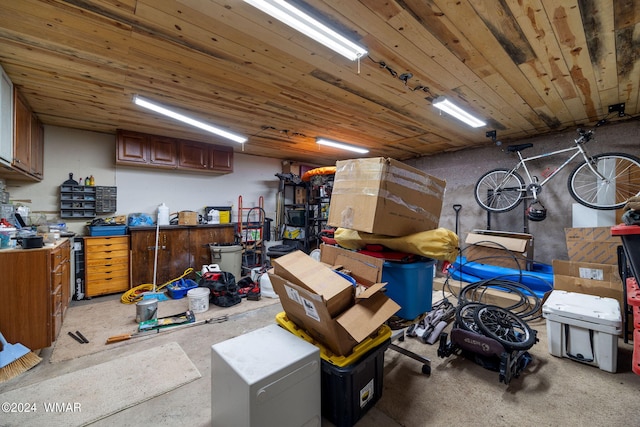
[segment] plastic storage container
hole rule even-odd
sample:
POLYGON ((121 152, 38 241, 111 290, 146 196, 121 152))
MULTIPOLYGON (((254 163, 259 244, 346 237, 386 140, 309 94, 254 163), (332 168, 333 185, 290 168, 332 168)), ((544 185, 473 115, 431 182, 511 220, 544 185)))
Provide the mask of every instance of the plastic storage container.
POLYGON ((89 236, 106 236, 127 235, 127 225, 105 225, 103 226, 88 226, 89 236))
POLYGON ((243 426, 282 427, 321 426, 320 360, 319 348, 291 334, 276 324, 267 326, 222 342, 212 346, 211 373, 211 420, 213 426, 243 426))
POLYGON ((334 355, 331 351, 316 341, 287 317, 285 312, 276 314, 276 322, 287 331, 318 347, 320 352, 322 370, 321 381, 322 405, 322 415, 338 427, 351 427, 382 397, 383 381, 384 353, 391 341, 392 330, 386 325, 382 325, 376 333, 357 345, 349 355, 343 356, 334 355))
POLYGON ((325 347, 314 339, 287 317, 285 312, 281 312, 276 315, 276 322, 285 329, 297 336, 302 338, 306 341, 316 345, 320 350, 320 355, 322 359, 338 367, 343 367, 353 364, 370 350, 380 345, 391 338, 392 332, 388 325, 382 325, 378 330, 375 335, 370 336, 355 346, 353 350, 350 354, 343 356, 336 355, 329 349, 325 347))
POLYGON ((305 210, 303 209, 293 209, 288 211, 288 225, 299 227, 303 227, 305 224, 305 210))
POLYGON ((218 264, 221 270, 225 272, 229 272, 234 275, 236 282, 239 281, 242 276, 242 245, 224 245, 210 244, 211 259, 212 263, 218 264))
POLYGON ((173 299, 179 299, 184 298, 189 290, 193 289, 198 287, 198 284, 194 281, 190 279, 181 279, 166 286, 169 296, 173 299))
POLYGON ((338 427, 351 427, 381 398, 383 389, 384 353, 390 343, 390 338, 367 352, 354 363, 343 367, 336 366, 323 359, 321 363, 322 370, 321 381, 322 405, 322 415, 338 427))
POLYGON ((414 319, 423 313, 430 311, 432 305, 433 271, 435 260, 427 259, 428 260, 408 263, 389 261, 384 261, 382 272, 381 282, 387 282, 386 289, 386 295, 402 307, 395 315, 401 318, 410 320, 414 319))
POLYGON ((599 367, 602 370, 615 373, 617 369, 618 337, 622 332, 621 326, 622 321, 619 301, 614 299, 578 293, 555 290, 551 294, 543 306, 543 315, 546 319, 549 353, 555 356, 568 358, 583 363, 599 367))
POLYGON ((15 237, 16 233, 16 228, 10 227, 0 227, 0 249, 16 248, 16 241, 15 237))

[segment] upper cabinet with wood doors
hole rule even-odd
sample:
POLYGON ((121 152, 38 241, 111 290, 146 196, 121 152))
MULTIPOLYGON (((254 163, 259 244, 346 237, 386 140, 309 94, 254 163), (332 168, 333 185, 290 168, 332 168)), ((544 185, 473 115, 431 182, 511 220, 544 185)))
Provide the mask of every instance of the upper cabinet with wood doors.
MULTIPOLYGON (((12 134, 12 157, 9 165, 3 162, 2 176, 9 176, 13 179, 39 181, 43 180, 44 152, 44 131, 42 123, 33 112, 22 94, 17 89, 13 87, 13 113, 11 126, 12 134)), ((8 90, 9 86, 4 84, 3 90, 2 111, 8 110, 5 105, 6 101, 4 94, 4 89, 8 90)), ((6 136, 3 131, 3 147, 6 142, 6 136)))
POLYGON ((136 166, 194 171, 212 174, 224 174, 233 172, 233 149, 229 147, 208 144, 200 142, 176 139, 130 131, 119 130, 116 139, 116 163, 121 165, 136 166))

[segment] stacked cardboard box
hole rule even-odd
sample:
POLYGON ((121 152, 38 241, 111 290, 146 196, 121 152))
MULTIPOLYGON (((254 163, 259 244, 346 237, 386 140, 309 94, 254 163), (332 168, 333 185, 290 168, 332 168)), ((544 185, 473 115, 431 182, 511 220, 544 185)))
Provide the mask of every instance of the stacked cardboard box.
POLYGON ((569 260, 553 260, 554 282, 554 289, 612 298, 617 299, 623 307, 623 289, 618 267, 617 248, 621 243, 619 237, 611 235, 611 227, 586 227, 582 228, 565 228, 565 234, 569 260))
MULTIPOLYGON (((384 283, 376 283, 356 295, 356 287, 325 264, 315 260, 301 251, 297 251, 272 260, 274 268, 269 277, 275 291, 278 295, 288 318, 324 346, 340 356, 345 356, 351 353, 355 346, 377 331, 401 307, 383 293, 384 283)), ((343 258, 343 267, 348 270, 362 269, 364 266, 355 261, 343 258)), ((375 278, 376 273, 372 272, 364 275, 375 278)), ((368 268, 376 269, 375 265, 368 268)))
POLYGON ((473 232, 469 233, 465 241, 467 245, 464 252, 467 261, 471 261, 514 269, 521 270, 531 270, 533 261, 534 242, 532 234, 482 230, 473 230, 473 232))
POLYGON ((335 227, 340 227, 364 232, 389 236, 403 236, 438 228, 446 182, 424 172, 389 158, 369 158, 340 161, 336 162, 336 170, 330 205, 328 225, 335 227))

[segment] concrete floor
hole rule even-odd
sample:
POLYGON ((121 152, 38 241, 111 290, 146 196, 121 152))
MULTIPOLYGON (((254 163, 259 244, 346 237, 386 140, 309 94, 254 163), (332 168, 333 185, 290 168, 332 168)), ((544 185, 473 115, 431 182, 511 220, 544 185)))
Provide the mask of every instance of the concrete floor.
MULTIPOLYGON (((625 426, 633 424, 635 404, 640 387, 640 377, 630 372, 632 346, 619 341, 618 372, 613 374, 595 367, 548 355, 545 321, 541 319, 529 324, 538 331, 539 342, 530 351, 534 360, 523 374, 506 385, 498 381, 498 374, 483 368, 464 358, 453 356, 443 359, 437 357, 437 345, 431 346, 412 338, 406 339, 402 346, 432 360, 432 375, 428 376, 421 374, 421 364, 399 353, 387 350, 385 354, 384 379, 384 392, 378 403, 357 422, 357 427, 405 427, 471 425, 514 426, 625 426)), ((93 424, 99 426, 211 426, 211 345, 275 322, 275 315, 283 310, 278 303, 231 316, 227 322, 199 326, 129 341, 124 345, 67 361, 50 363, 51 347, 42 351, 43 362, 14 380, 0 384, 0 393, 88 367, 170 342, 177 342, 201 373, 202 377, 172 391, 119 412, 93 424)), ((331 423, 323 419, 322 427, 332 427, 331 423)), ((88 408, 91 402, 80 402, 88 408)), ((0 416, 0 425, 5 426, 0 416)))
MULTIPOLYGON (((164 395, 154 398, 106 418, 91 425, 104 426, 138 426, 143 425, 166 426, 188 425, 192 427, 211 426, 211 345, 275 322, 275 315, 283 310, 278 303, 232 316, 227 322, 200 326, 164 334, 163 333, 129 341, 127 345, 103 351, 71 360, 50 364, 49 359, 53 351, 53 346, 39 351, 43 360, 40 364, 20 376, 0 385, 0 393, 29 385, 70 372, 89 367, 169 342, 177 342, 201 373, 202 377, 164 395)), ((374 408, 367 415, 368 421, 363 420, 357 425, 365 427, 400 426, 374 408)), ((86 301, 72 302, 72 306, 88 304, 116 297, 108 296, 86 301)), ((86 409, 91 407, 91 402, 80 402, 86 409)), ((323 419, 322 426, 327 427, 334 425, 323 419)), ((6 425, 0 420, 0 426, 6 425)))

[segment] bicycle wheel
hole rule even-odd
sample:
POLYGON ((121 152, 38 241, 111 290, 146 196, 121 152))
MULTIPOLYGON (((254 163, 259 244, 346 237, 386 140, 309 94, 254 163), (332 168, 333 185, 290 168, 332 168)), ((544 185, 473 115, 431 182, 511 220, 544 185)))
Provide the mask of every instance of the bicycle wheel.
POLYGON ((455 313, 456 324, 462 329, 482 334, 478 328, 474 320, 474 314, 478 307, 479 307, 483 304, 472 302, 468 302, 458 306, 455 313))
POLYGON ((495 169, 484 174, 476 183, 474 196, 477 202, 483 209, 493 212, 507 212, 519 205, 525 193, 525 186, 523 178, 518 174, 507 169, 495 169))
POLYGON ((490 305, 484 305, 475 309, 474 316, 474 320, 477 327, 487 336, 494 339, 504 346, 508 350, 526 350, 532 347, 536 341, 536 333, 519 317, 515 314, 498 306, 490 305))
POLYGON ((568 188, 571 196, 579 203, 590 208, 600 210, 612 210, 622 208, 629 198, 636 195, 640 192, 640 159, 626 153, 605 153, 592 156, 589 162, 584 162, 577 166, 568 179, 568 188), (593 171, 597 171, 605 178, 603 179, 593 171))

